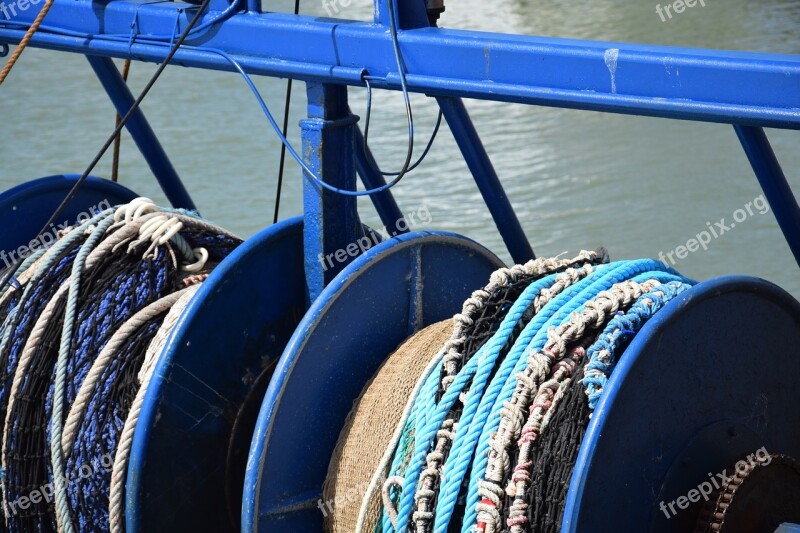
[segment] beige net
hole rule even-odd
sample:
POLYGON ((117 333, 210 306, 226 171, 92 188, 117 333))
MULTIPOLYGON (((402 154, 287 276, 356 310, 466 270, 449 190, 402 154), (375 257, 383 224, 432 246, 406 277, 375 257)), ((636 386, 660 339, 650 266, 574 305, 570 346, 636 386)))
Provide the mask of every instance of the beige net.
MULTIPOLYGON (((325 518, 325 531, 332 533, 354 533, 360 509, 372 477, 378 467, 400 419, 408 398, 426 367, 441 349, 453 332, 453 320, 447 320, 429 326, 407 339, 383 364, 356 401, 341 432, 329 467, 320 508, 325 518)), ((381 513, 380 491, 376 491, 370 500, 363 531, 369 533, 373 532, 381 513)))

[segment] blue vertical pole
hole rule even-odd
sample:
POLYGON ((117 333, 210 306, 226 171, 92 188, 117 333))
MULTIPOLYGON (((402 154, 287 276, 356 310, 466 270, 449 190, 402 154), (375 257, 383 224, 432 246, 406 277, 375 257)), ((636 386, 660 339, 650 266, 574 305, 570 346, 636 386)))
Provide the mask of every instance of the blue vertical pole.
POLYGON ((461 99, 448 97, 437 97, 437 101, 493 218, 510 254, 516 263, 523 263, 536 257, 534 252, 523 230, 473 124, 461 99))
MULTIPOLYGON (((304 264, 310 299, 312 303, 328 283, 350 262, 360 253, 359 240, 365 236, 357 212, 356 197, 339 194, 323 189, 305 176, 304 185, 304 264)), ((305 162, 314 173, 327 183, 340 189, 355 190, 356 182, 354 143, 354 132, 358 118, 349 112, 346 86, 309 82, 307 86, 308 106, 308 118, 301 121, 303 152, 305 162)))
MULTIPOLYGON (((385 185, 386 181, 381 173, 369 147, 363 147, 363 134, 357 126, 354 130, 355 136, 356 167, 362 181, 367 189, 374 189, 385 185)), ((388 234, 392 236, 409 232, 407 225, 398 223, 403 217, 391 191, 391 189, 369 196, 384 225, 388 234)))
POLYGON ((763 129, 758 127, 734 125, 735 130, 744 149, 758 180, 789 246, 799 266, 800 264, 800 208, 763 129))
MULTIPOLYGON (((195 210, 195 205, 140 107, 137 109, 127 123, 126 127, 168 199, 174 207, 195 210)), ((95 56, 86 56, 91 66, 119 114, 124 116, 133 104, 135 100, 128 87, 118 70, 110 58, 95 56)))

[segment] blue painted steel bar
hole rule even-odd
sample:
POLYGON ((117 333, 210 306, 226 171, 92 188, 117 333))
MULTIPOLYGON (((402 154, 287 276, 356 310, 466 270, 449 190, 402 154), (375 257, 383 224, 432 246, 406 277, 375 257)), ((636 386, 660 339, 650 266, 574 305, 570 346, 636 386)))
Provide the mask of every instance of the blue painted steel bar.
MULTIPOLYGON (((127 129, 143 156, 171 204, 175 207, 196 210, 195 205, 154 132, 148 122, 141 108, 138 108, 126 124, 127 129)), ((135 100, 129 89, 112 60, 106 57, 87 56, 88 61, 119 114, 125 115, 135 100)))
MULTIPOLYGON (((306 177, 304 181, 304 264, 310 299, 312 303, 329 282, 350 262, 358 255, 358 240, 365 235, 358 216, 356 198, 351 196, 345 196, 323 189, 306 177)), ((342 189, 354 190, 356 185, 355 157, 353 139, 358 117, 350 113, 347 103, 347 86, 311 82, 307 84, 308 106, 308 118, 301 121, 304 160, 309 168, 326 183, 342 189)))
POLYGON ((515 263, 524 263, 536 256, 514 211, 490 160, 472 123, 463 102, 459 98, 437 97, 437 101, 481 193, 503 239, 515 263))
MULTIPOLYGON (((390 189, 370 196, 374 206, 380 217, 389 235, 393 236, 410 232, 408 226, 398 223, 404 217, 390 189)), ((356 168, 366 188, 373 189, 385 185, 386 181, 378 169, 379 168, 369 148, 363 149, 363 135, 358 127, 354 128, 355 140, 356 168)))
MULTIPOLYGON (((794 56, 587 41, 432 28, 400 31, 400 40, 411 90, 437 96, 454 96, 623 113, 749 125, 800 129, 800 57, 794 56)), ((213 30, 191 40, 191 45, 225 49, 250 73, 358 85, 364 70, 381 79, 374 81, 375 88, 399 89, 391 40, 386 28, 371 22, 346 21, 276 13, 236 14, 213 30)), ((168 44, 128 43, 132 21, 138 12, 138 39, 147 34, 173 34, 177 18, 183 25, 191 12, 185 4, 172 2, 144 4, 120 0, 101 5, 87 0, 70 1, 56 0, 43 28, 33 37, 32 46, 82 53, 160 62, 168 52, 168 44), (115 42, 86 34, 117 34, 115 42), (51 33, 54 28, 73 32, 72 36, 51 33)), ((187 66, 230 71, 234 68, 218 53, 190 47, 178 51, 173 62, 187 66)), ((15 43, 23 37, 23 27, 0 23, 0 42, 15 43)), ((32 8, 16 17, 15 22, 29 24, 37 13, 32 8)), ((204 21, 220 14, 210 12, 204 21)))
POLYGON ((761 128, 741 126, 736 125, 735 130, 744 149, 779 225, 799 266, 800 264, 800 207, 789 185, 765 133, 761 128))

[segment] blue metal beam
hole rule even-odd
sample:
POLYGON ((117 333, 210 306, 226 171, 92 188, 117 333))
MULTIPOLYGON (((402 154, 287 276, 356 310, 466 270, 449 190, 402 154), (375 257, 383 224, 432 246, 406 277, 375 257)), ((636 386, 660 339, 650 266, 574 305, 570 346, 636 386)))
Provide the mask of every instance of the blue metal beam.
POLYGON ((736 132, 773 212, 799 266, 800 264, 800 207, 789 185, 767 137, 762 128, 735 126, 736 132))
MULTIPOLYGON (((359 240, 365 235, 357 213, 356 197, 344 196, 324 189, 304 176, 304 263, 310 301, 313 302, 331 280, 359 254, 359 240)), ((355 160, 353 140, 358 117, 351 114, 347 102, 347 86, 312 83, 307 84, 308 106, 308 118, 301 121, 304 160, 308 167, 320 178, 329 184, 342 189, 355 190, 356 182, 355 160)), ((371 242, 363 244, 365 249, 375 243, 371 242)))
MULTIPOLYGON (((173 207, 196 210, 195 205, 154 132, 150 126, 141 108, 138 108, 127 122, 126 127, 167 197, 173 207)), ((88 61, 119 114, 123 116, 127 113, 135 100, 128 87, 112 60, 105 57, 87 56, 88 61)))
MULTIPOLYGON (((355 139, 356 168, 366 189, 375 189, 386 185, 386 181, 379 168, 369 147, 362 149, 363 144, 363 134, 357 126, 354 130, 355 139)), ((383 223, 387 232, 391 236, 408 233, 409 229, 407 224, 398 224, 403 215, 390 190, 386 190, 369 196, 383 223)))
POLYGON ((458 98, 438 97, 437 101, 479 189, 511 256, 516 263, 521 264, 535 258, 535 254, 525 234, 476 130, 462 101, 458 98))
MULTIPOLYGON (((437 96, 455 96, 622 113, 759 126, 800 129, 800 56, 708 50, 511 35, 433 28, 400 31, 400 41, 407 69, 410 90, 437 96)), ((400 88, 389 35, 381 25, 278 13, 239 14, 190 41, 192 45, 226 50, 250 73, 360 86, 363 71, 377 77, 375 88, 400 88)), ((142 34, 173 34, 177 21, 182 28, 194 8, 175 2, 144 4, 120 0, 102 4, 81 0, 67 2, 56 0, 43 28, 33 37, 32 46, 66 51, 160 62, 168 52, 168 44, 142 43, 142 34), (138 17, 139 42, 130 45, 131 22, 138 17), (87 38, 86 33, 106 35, 87 38), (62 34, 51 33, 57 27, 62 34)), ((221 70, 234 69, 222 56, 208 50, 185 48, 176 53, 175 64, 221 70)), ((0 23, 0 42, 16 43, 24 36, 21 24, 29 24, 37 13, 31 8, 14 19, 17 24, 0 23)), ((204 20, 220 15, 218 11, 207 14, 204 20)))

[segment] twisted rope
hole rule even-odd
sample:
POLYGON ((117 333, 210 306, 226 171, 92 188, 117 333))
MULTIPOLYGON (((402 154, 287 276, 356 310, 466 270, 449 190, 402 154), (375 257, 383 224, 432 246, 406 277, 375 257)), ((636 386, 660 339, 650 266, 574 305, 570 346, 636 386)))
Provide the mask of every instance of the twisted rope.
MULTIPOLYGON (((504 525, 516 532, 527 527, 534 448, 541 434, 546 431, 576 379, 583 379, 582 365, 592 344, 617 313, 643 304, 643 294, 659 298, 665 293, 650 291, 667 283, 686 287, 685 280, 657 261, 644 260, 595 265, 607 260, 604 251, 569 260, 540 260, 537 266, 511 268, 494 274, 486 287, 472 294, 455 320, 453 336, 418 381, 392 437, 390 447, 373 476, 359 516, 357 531, 363 533, 365 506, 380 484, 379 479, 386 479, 382 488, 383 512, 381 531, 450 532, 455 511, 466 501, 461 531, 500 531, 504 525), (440 360, 441 372, 431 371, 440 360), (503 520, 504 509, 508 508, 508 521, 503 520), (516 459, 511 456, 512 448, 517 450, 516 459), (510 481, 507 495, 504 480, 510 481)), ((578 397, 571 393, 572 405, 578 397)))
MULTIPOLYGON (((520 330, 551 300, 565 289, 583 279, 595 270, 594 264, 588 263, 578 268, 570 268, 561 274, 548 276, 529 285, 513 305, 494 335, 478 352, 475 357, 481 357, 480 369, 473 380, 470 389, 467 393, 463 412, 458 416, 453 416, 444 422, 470 428, 468 433, 456 432, 452 448, 449 453, 455 464, 448 463, 447 474, 443 476, 441 493, 436 511, 435 531, 446 531, 465 474, 478 436, 477 426, 471 424, 475 417, 484 418, 494 400, 491 394, 487 397, 485 391, 489 378, 499 359, 507 353, 520 330)), ((422 475, 421 484, 422 490, 431 492, 416 498, 416 510, 413 518, 418 531, 427 531, 434 515, 431 506, 437 494, 436 489, 444 457, 433 453, 427 457, 427 467, 422 475)), ((443 433, 438 440, 436 446, 438 450, 446 450, 451 439, 449 433, 443 433)))
MULTIPOLYGON (((158 352, 146 353, 162 346, 178 315, 173 315, 166 330, 161 323, 175 306, 184 307, 200 282, 207 278, 206 265, 218 262, 242 241, 184 210, 160 209, 147 199, 138 199, 125 206, 99 214, 83 224, 66 229, 50 249, 38 251, 14 267, 15 282, 0 294, 0 371, 5 372, 0 383, 0 406, 2 417, 2 494, 7 528, 24 531, 32 527, 57 528, 61 531, 105 530, 105 518, 94 514, 111 511, 111 506, 97 504, 115 489, 116 510, 120 508, 120 484, 113 488, 104 474, 84 482, 83 469, 97 462, 97 453, 105 449, 117 450, 114 477, 124 479, 130 440, 141 405, 137 404, 131 417, 130 402, 141 402, 158 352), (49 478, 54 486, 55 506, 48 508, 49 499, 17 515, 17 509, 9 513, 10 489, 18 496, 49 478), (136 387, 127 384, 132 372, 136 387), (42 415, 50 424, 40 424, 42 415), (189 273, 178 277, 178 269, 189 273), (72 512, 78 513, 77 527, 72 512)), ((119 511, 113 528, 120 531, 119 511)))
POLYGON ((39 28, 54 2, 54 0, 47 0, 31 25, 28 29, 14 52, 0 72, 0 86, 3 83, 27 46, 35 33, 39 28))
POLYGON ((112 469, 109 497, 109 524, 111 533, 124 533, 124 489, 129 458, 136 426, 144 401, 145 395, 157 361, 163 349, 170 334, 173 330, 184 310, 200 287, 200 283, 190 286, 172 294, 171 308, 147 349, 144 360, 138 374, 139 387, 121 432, 112 469))

